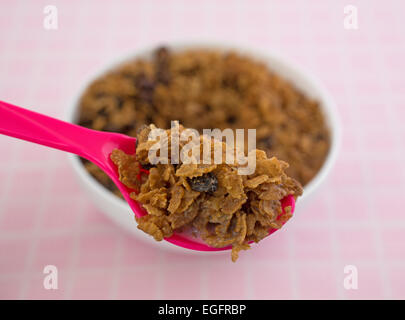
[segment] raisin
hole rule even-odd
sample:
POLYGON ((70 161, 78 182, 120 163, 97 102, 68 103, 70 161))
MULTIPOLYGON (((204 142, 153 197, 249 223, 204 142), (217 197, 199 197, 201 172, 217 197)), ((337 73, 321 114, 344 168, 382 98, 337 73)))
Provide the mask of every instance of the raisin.
POLYGON ((94 97, 97 99, 102 98, 108 95, 104 92, 98 92, 94 94, 94 97))
POLYGON ((231 115, 227 117, 226 121, 230 124, 234 124, 236 122, 237 118, 236 116, 232 115, 231 115))
POLYGON ((199 177, 195 177, 190 179, 188 179, 190 186, 194 191, 203 192, 207 192, 211 193, 215 192, 218 188, 218 181, 216 177, 213 173, 210 172, 199 177))
POLYGON ((152 80, 148 79, 146 75, 142 73, 136 77, 135 82, 135 86, 138 88, 139 92, 139 98, 143 101, 149 104, 153 104, 153 97, 155 88, 155 84, 152 80))
POLYGON ((272 149, 272 148, 274 145, 274 138, 271 134, 270 136, 261 139, 260 138, 258 142, 258 146, 259 148, 268 149, 272 149))
POLYGON ((239 86, 237 78, 235 77, 226 76, 226 77, 222 79, 222 86, 225 88, 233 89, 233 90, 237 91, 239 90, 239 86))
POLYGON ((148 124, 152 124, 153 122, 153 117, 150 115, 148 115, 145 120, 146 123, 148 124))
POLYGON ((169 60, 170 54, 168 49, 164 47, 160 47, 162 48, 157 49, 155 53, 155 58, 156 72, 155 77, 157 82, 162 84, 164 85, 168 85, 170 81, 170 75, 168 65, 169 67, 169 60))
POLYGON ((318 141, 325 140, 326 138, 324 133, 319 133, 315 136, 315 140, 318 141))
POLYGON ((122 109, 124 104, 124 102, 122 98, 120 97, 115 97, 116 99, 116 104, 118 109, 122 109))
POLYGON ((157 166, 149 163, 145 163, 147 164, 142 164, 142 168, 146 170, 150 170, 150 169, 155 167, 157 166))
POLYGON ((107 107, 102 107, 102 108, 98 110, 97 114, 101 116, 108 116, 108 114, 106 108, 107 107))
POLYGON ((162 69, 158 69, 158 71, 156 73, 156 78, 157 82, 158 82, 164 85, 169 85, 170 81, 170 76, 168 71, 166 70, 168 69, 160 68, 162 69))
POLYGON ((170 52, 168 48, 166 47, 160 47, 156 49, 154 54, 155 58, 155 60, 159 63, 165 63, 168 61, 170 54, 170 52))

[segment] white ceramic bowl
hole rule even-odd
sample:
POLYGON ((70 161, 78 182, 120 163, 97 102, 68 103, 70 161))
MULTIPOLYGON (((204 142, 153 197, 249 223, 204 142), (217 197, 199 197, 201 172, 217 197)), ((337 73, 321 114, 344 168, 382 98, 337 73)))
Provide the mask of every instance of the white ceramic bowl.
MULTIPOLYGON (((284 78, 288 80, 305 94, 319 101, 331 133, 331 144, 329 153, 321 169, 313 179, 305 186, 304 193, 297 203, 296 210, 305 205, 325 181, 335 162, 340 143, 340 123, 336 113, 334 101, 320 82, 307 71, 277 54, 272 52, 260 52, 255 49, 241 47, 237 45, 230 45, 206 43, 190 43, 186 44, 169 44, 170 51, 180 51, 188 49, 203 48, 222 50, 232 50, 251 57, 267 64, 269 68, 284 78)), ((190 253, 195 251, 178 247, 164 241, 158 243, 154 239, 138 229, 131 210, 125 201, 114 195, 95 180, 85 169, 78 157, 74 155, 69 155, 70 163, 84 191, 92 200, 97 208, 118 225, 130 232, 138 238, 158 246, 190 253)), ((74 101, 69 107, 66 121, 75 122, 77 114, 77 108, 80 97, 91 82, 108 71, 124 62, 138 58, 149 58, 156 47, 136 52, 125 59, 119 59, 83 84, 83 87, 74 101)))

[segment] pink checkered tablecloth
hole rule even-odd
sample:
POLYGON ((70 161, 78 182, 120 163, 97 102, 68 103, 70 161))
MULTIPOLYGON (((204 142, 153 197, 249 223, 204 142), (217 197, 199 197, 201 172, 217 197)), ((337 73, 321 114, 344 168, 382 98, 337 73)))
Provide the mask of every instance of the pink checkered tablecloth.
POLYGON ((345 0, 178 1, 61 1, 30 1, 0 0, 0 99, 60 118, 85 80, 113 59, 150 45, 191 40, 225 40, 265 50, 276 50, 310 70, 319 77, 335 98, 343 126, 343 143, 337 163, 329 180, 309 205, 301 210, 284 228, 252 250, 243 253, 236 264, 231 264, 229 256, 189 256, 169 253, 156 246, 145 245, 112 223, 83 195, 63 153, 0 135, 0 298, 34 299, 107 298, 137 299, 208 298, 269 299, 273 298, 312 299, 405 298, 405 215, 400 203, 405 193, 405 126, 405 76, 405 2, 401 0, 345 0), (57 6, 59 17, 58 30, 44 30, 44 7, 49 4, 57 6), (359 30, 348 30, 343 27, 344 9, 349 3, 358 9, 359 30), (58 269, 58 290, 46 290, 43 285, 45 265, 55 265, 58 269), (349 290, 343 286, 346 265, 354 265, 358 271, 358 290, 349 290))

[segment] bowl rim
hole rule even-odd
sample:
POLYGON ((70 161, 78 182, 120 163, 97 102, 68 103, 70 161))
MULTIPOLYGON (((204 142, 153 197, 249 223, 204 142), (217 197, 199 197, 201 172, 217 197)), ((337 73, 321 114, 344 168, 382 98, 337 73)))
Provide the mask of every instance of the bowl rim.
MULTIPOLYGON (((279 75, 301 91, 306 91, 298 85, 299 79, 311 86, 313 91, 317 93, 316 98, 319 102, 330 132, 330 148, 321 168, 308 184, 304 188, 304 192, 301 198, 301 202, 310 197, 319 186, 327 177, 336 161, 341 143, 341 125, 334 100, 322 83, 307 69, 281 54, 277 51, 257 48, 250 46, 227 42, 205 41, 186 41, 182 42, 170 42, 166 44, 171 51, 176 52, 187 50, 206 49, 225 51, 232 51, 251 58, 265 65, 277 74, 281 73, 277 69, 281 67, 286 73, 291 72, 291 77, 281 74, 279 75)), ((148 59, 156 48, 162 46, 162 44, 154 44, 145 47, 139 50, 133 50, 128 54, 113 59, 97 72, 86 78, 67 108, 63 118, 69 122, 75 123, 79 102, 85 91, 92 82, 109 71, 125 63, 138 58, 144 58, 148 59)), ((128 206, 125 201, 115 195, 90 175, 83 165, 78 156, 72 154, 68 154, 69 161, 77 175, 101 197, 121 210, 128 210, 128 206)))

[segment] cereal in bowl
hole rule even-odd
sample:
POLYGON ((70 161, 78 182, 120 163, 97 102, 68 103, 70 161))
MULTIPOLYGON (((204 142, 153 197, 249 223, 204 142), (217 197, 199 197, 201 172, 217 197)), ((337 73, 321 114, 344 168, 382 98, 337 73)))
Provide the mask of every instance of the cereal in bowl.
MULTIPOLYGON (((79 124, 96 130, 119 132, 134 137, 141 126, 153 123, 158 127, 168 129, 172 120, 179 120, 186 128, 194 128, 202 133, 202 128, 242 128, 246 129, 253 128, 257 130, 257 147, 265 151, 268 157, 276 157, 290 164, 285 172, 305 186, 318 172, 322 166, 330 149, 330 134, 319 103, 304 94, 289 82, 271 70, 271 66, 234 51, 225 51, 199 48, 174 52, 167 48, 157 48, 152 57, 135 59, 115 68, 94 81, 87 89, 81 99, 79 106, 79 124)), ((104 173, 95 165, 84 160, 86 168, 99 182, 118 195, 119 191, 104 173)))

